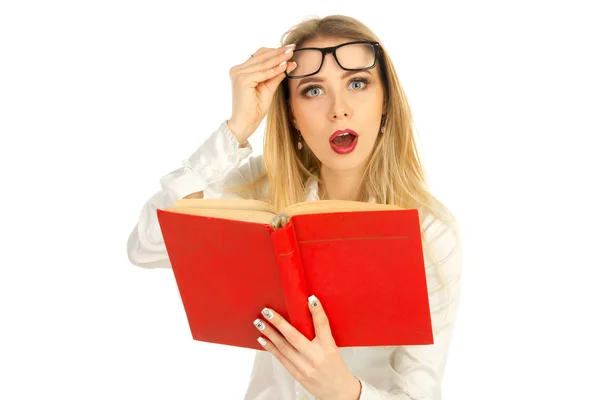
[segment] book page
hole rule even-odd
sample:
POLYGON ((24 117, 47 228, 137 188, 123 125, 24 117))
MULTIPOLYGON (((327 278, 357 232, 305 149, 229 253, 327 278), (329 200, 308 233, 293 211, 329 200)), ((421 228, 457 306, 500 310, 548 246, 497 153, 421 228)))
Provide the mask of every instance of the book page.
MULTIPOLYGON (((275 224, 274 228, 286 223, 287 219, 278 220, 275 216, 279 215, 274 207, 265 202, 251 199, 204 199, 192 198, 175 200, 175 206, 165 210, 188 214, 267 224, 275 224)), ((298 203, 290 206, 283 210, 282 214, 290 217, 294 215, 355 211, 372 211, 402 209, 398 206, 354 201, 332 200, 317 200, 298 203)))
POLYGON ((291 216, 305 214, 313 214, 333 212, 360 211, 396 210, 401 209, 399 206, 383 204, 371 203, 354 201, 334 200, 319 200, 317 201, 302 202, 290 206, 283 210, 283 214, 291 216))
POLYGON ((273 213, 257 210, 224 209, 212 209, 197 207, 173 207, 169 208, 166 208, 165 211, 194 215, 226 219, 240 221, 264 224, 271 224, 274 217, 273 213))
POLYGON ((213 199, 207 199, 192 198, 188 199, 180 199, 175 201, 175 208, 194 208, 209 209, 217 211, 218 210, 235 210, 260 211, 273 214, 271 217, 277 214, 277 210, 266 202, 250 199, 227 199, 223 198, 213 199))

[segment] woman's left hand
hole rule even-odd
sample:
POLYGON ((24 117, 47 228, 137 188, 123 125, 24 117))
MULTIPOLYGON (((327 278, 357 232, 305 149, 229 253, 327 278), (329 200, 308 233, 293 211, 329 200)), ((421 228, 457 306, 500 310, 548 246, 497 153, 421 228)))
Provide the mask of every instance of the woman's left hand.
POLYGON ((284 319, 281 315, 270 309, 265 308, 262 313, 270 324, 258 319, 253 323, 269 340, 259 339, 264 348, 276 357, 292 376, 296 380, 309 392, 317 398, 324 400, 335 399, 343 399, 356 400, 360 397, 361 386, 360 382, 348 369, 332 336, 328 320, 321 303, 312 295, 309 299, 309 308, 311 312, 315 331, 315 337, 312 341, 308 339, 284 319))

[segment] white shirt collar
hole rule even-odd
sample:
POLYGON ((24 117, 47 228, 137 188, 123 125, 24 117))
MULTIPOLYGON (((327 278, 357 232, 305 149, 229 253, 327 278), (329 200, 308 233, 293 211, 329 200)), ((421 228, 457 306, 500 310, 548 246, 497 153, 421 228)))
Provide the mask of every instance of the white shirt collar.
POLYGON ((307 182, 305 191, 306 195, 306 201, 316 201, 320 200, 318 192, 319 186, 318 188, 318 183, 316 179, 312 177, 309 177, 307 182))

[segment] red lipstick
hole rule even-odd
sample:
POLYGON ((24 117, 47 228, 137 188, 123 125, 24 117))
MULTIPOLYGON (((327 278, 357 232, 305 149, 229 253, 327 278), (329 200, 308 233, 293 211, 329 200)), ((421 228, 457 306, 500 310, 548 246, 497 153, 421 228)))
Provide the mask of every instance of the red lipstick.
POLYGON ((357 144, 358 138, 358 134, 354 131, 350 129, 344 129, 342 130, 338 130, 333 133, 330 138, 330 145, 333 151, 339 154, 347 154, 352 152, 355 148, 357 144))

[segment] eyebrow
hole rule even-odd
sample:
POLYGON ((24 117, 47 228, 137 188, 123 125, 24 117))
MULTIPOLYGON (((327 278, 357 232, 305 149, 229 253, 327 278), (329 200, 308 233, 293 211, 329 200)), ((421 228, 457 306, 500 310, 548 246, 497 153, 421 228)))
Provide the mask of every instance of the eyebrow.
MULTIPOLYGON (((300 80, 297 86, 297 90, 302 84, 308 83, 315 82, 323 82, 326 80, 322 78, 317 76, 309 76, 311 77, 307 77, 300 80)), ((341 79, 345 79, 352 75, 362 72, 365 72, 371 75, 372 75, 371 71, 369 70, 358 70, 354 71, 345 71, 341 78, 341 79)))

